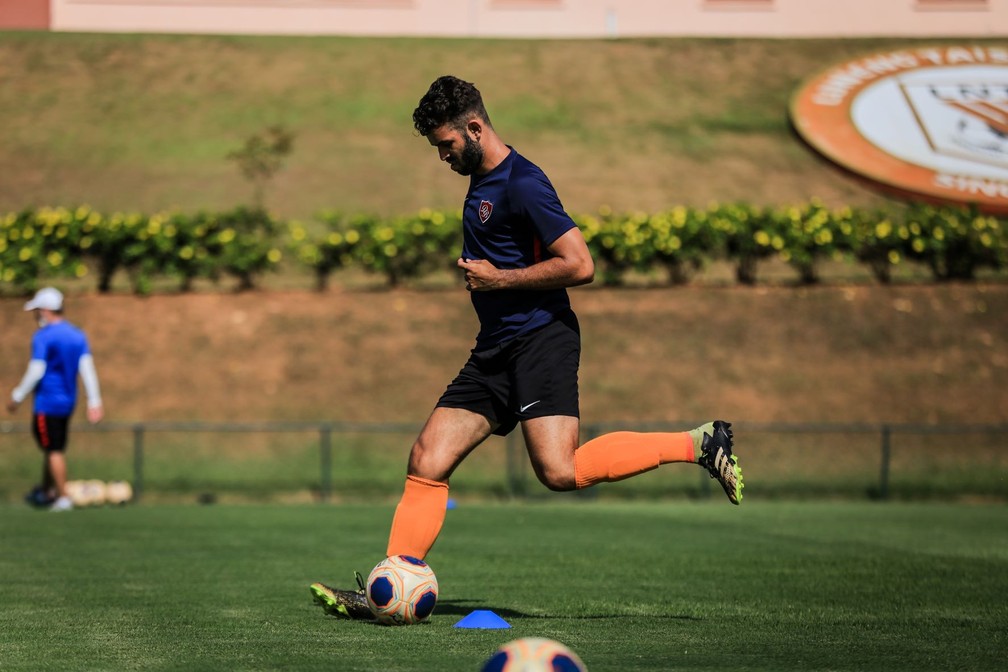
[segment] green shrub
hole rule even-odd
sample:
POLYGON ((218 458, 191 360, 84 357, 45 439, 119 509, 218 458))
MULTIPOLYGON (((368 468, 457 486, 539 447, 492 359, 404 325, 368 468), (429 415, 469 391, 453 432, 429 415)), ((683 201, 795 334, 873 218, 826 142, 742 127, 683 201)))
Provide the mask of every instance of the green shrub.
MULTIPOLYGON (((253 288, 261 274, 276 270, 286 249, 295 263, 315 274, 317 288, 324 291, 334 270, 353 266, 385 277, 390 287, 445 269, 454 269, 462 247, 461 212, 420 211, 412 215, 386 218, 368 214, 322 213, 313 223, 277 222, 262 208, 237 208, 226 212, 101 214, 83 205, 75 209, 47 208, 10 213, 0 219, 0 281, 20 293, 29 293, 46 279, 84 277, 94 270, 99 292, 109 292, 116 272, 127 272, 135 293, 148 294, 158 278, 175 278, 181 291, 189 291, 195 278, 218 281, 225 275, 236 278, 238 290, 253 288)), ((1008 265, 1008 240, 1004 220, 969 209, 916 204, 900 208, 865 210, 842 208, 831 210, 816 200, 800 206, 762 208, 744 204, 713 204, 704 210, 681 206, 657 213, 632 212, 619 214, 606 207, 591 215, 573 215, 596 262, 600 285, 620 285, 630 271, 647 275, 664 272, 670 284, 685 284, 707 263, 720 258, 734 264, 738 283, 756 284, 758 263, 775 257, 791 264, 804 284, 819 282, 819 266, 824 259, 853 259, 868 266, 878 283, 891 283, 893 269, 908 260, 928 266, 937 281, 973 279, 981 267, 1001 271, 1008 265)))
POLYGON ((708 209, 707 218, 716 236, 721 239, 725 256, 735 263, 737 282, 748 285, 754 285, 757 279, 756 275, 758 262, 778 254, 784 249, 785 239, 778 227, 780 223, 768 210, 744 204, 719 205, 715 204, 708 209))
POLYGON ((369 230, 373 227, 366 216, 359 215, 351 216, 338 212, 331 212, 318 215, 323 229, 313 234, 302 222, 294 221, 288 223, 289 247, 297 261, 314 272, 316 280, 316 290, 323 291, 327 288, 330 276, 333 272, 352 264, 357 246, 361 240, 361 230, 369 230))
POLYGON ((0 281, 13 287, 21 293, 29 293, 37 288, 41 281, 49 279, 82 277, 87 274, 87 268, 82 261, 80 253, 80 242, 83 229, 101 216, 86 207, 80 207, 75 210, 42 208, 35 211, 26 210, 16 213, 10 213, 0 220, 0 281))
POLYGON ((979 268, 986 267, 998 270, 1005 268, 1007 241, 1001 221, 993 217, 982 215, 973 209, 931 206, 924 204, 914 204, 907 209, 906 217, 907 229, 912 233, 909 254, 928 265, 938 281, 961 280, 972 280, 979 268))
POLYGON ((891 284, 892 270, 907 258, 909 230, 906 226, 894 223, 894 219, 890 214, 880 210, 873 211, 845 209, 839 211, 840 225, 850 235, 844 242, 845 251, 869 268, 874 278, 881 284, 891 284))
POLYGON ((680 206, 668 211, 649 217, 648 224, 652 231, 651 240, 654 262, 666 269, 670 284, 679 285, 688 283, 696 272, 700 271, 709 260, 722 253, 723 244, 714 228, 710 225, 708 212, 680 206))
POLYGON ((779 250, 780 257, 797 271, 802 284, 813 284, 819 282, 819 264, 824 259, 830 258, 834 259, 842 257, 848 243, 845 239, 845 229, 840 224, 840 219, 820 202, 814 201, 801 208, 796 206, 773 210, 768 215, 773 221, 773 230, 777 231, 783 241, 783 247, 779 250))
POLYGON ((597 273, 605 285, 622 285, 626 274, 629 270, 649 271, 654 264, 654 248, 652 244, 652 232, 648 225, 649 215, 641 212, 619 215, 604 205, 595 216, 576 216, 572 217, 582 231, 589 249, 597 265, 597 273))
POLYGON ((264 272, 274 270, 282 259, 282 253, 277 244, 276 237, 279 230, 279 224, 263 209, 239 207, 233 210, 209 217, 206 221, 207 226, 204 237, 205 245, 208 252, 209 272, 214 279, 223 273, 237 278, 239 291, 255 288, 255 279, 264 272))
POLYGON ((375 217, 362 220, 362 237, 354 250, 354 258, 367 272, 385 275, 389 286, 397 286, 407 280, 416 279, 428 273, 444 267, 454 268, 457 259, 461 253, 461 212, 447 213, 423 210, 414 215, 383 219, 375 217))

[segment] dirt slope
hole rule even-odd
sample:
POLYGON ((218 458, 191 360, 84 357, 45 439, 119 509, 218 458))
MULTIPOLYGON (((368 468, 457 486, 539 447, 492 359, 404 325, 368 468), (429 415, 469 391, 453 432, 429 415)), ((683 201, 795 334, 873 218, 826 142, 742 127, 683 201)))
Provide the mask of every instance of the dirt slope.
MULTIPOLYGON (((747 421, 1002 422, 1008 410, 1008 286, 974 285, 884 287, 619 289, 577 289, 571 294, 583 326, 582 414, 586 421, 704 419, 714 415, 747 421)), ((336 290, 321 294, 298 290, 135 297, 127 295, 70 295, 67 317, 90 332, 110 421, 182 419, 206 421, 311 419, 423 422, 436 398, 464 361, 477 327, 463 290, 336 290)), ((0 299, 0 388, 10 389, 23 373, 33 326, 18 297, 0 299)))

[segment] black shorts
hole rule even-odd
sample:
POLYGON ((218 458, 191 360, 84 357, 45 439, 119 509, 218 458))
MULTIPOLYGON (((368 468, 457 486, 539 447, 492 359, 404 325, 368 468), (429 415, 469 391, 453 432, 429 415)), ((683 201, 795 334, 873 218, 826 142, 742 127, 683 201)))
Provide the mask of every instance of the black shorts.
POLYGON ((65 452, 70 418, 66 416, 56 416, 37 413, 33 415, 32 431, 33 435, 40 449, 46 452, 65 452))
POLYGON ((519 421, 540 417, 557 415, 579 417, 578 374, 580 355, 580 330, 574 313, 570 311, 548 325, 489 349, 472 352, 469 359, 438 401, 437 407, 461 408, 483 415, 495 426, 494 434, 505 436, 515 428, 519 421))

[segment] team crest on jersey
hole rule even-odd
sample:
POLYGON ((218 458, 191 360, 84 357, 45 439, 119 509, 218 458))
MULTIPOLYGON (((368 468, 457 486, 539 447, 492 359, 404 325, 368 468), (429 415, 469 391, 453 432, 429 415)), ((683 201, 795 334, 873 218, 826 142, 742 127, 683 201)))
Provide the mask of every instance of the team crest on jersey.
POLYGON ((493 203, 485 200, 480 202, 479 211, 479 218, 481 223, 485 224, 489 219, 492 213, 493 207, 493 203))

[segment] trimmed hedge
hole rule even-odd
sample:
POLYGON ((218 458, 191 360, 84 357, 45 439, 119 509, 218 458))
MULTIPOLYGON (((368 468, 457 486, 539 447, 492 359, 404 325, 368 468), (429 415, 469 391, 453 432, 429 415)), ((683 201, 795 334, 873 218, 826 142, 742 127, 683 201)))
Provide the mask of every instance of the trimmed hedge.
MULTIPOLYGON (((196 279, 236 278, 238 289, 251 289, 263 274, 277 270, 286 253, 293 263, 314 273, 318 290, 325 290, 332 272, 352 266, 382 276, 390 287, 423 277, 437 270, 453 268, 461 250, 461 213, 424 210, 412 215, 385 218, 367 214, 324 213, 311 222, 279 222, 262 209, 241 208, 219 213, 100 213, 82 205, 74 209, 49 207, 10 213, 0 219, 0 282, 15 293, 28 293, 55 279, 95 277, 98 291, 109 292, 114 274, 125 271, 136 294, 149 294, 156 279, 175 280, 180 291, 188 291, 196 279)), ((734 266, 737 282, 755 285, 759 262, 777 257, 793 267, 801 284, 816 284, 823 259, 848 259, 865 265, 879 283, 889 283, 897 266, 908 261, 927 266, 936 281, 972 280, 979 269, 1004 270, 1008 261, 1008 229, 1004 220, 969 209, 915 204, 892 210, 829 209, 817 200, 804 205, 770 208, 741 204, 715 204, 705 208, 676 207, 659 213, 616 213, 605 207, 595 214, 574 216, 595 258, 600 284, 619 285, 632 273, 663 273, 671 284, 686 284, 712 260, 726 260, 734 266)))

